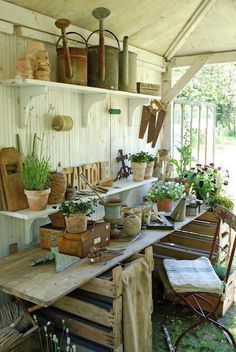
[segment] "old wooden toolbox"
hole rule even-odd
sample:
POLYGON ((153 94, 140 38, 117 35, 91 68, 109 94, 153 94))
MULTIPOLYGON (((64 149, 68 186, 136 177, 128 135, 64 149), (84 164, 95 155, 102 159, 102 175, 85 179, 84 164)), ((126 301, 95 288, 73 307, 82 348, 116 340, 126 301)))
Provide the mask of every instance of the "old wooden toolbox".
POLYGON ((101 248, 104 248, 109 245, 110 241, 110 224, 104 223, 98 223, 93 227, 82 233, 68 233, 63 229, 52 227, 51 224, 40 227, 40 233, 41 249, 51 249, 51 236, 56 234, 57 243, 59 248, 59 252, 72 255, 78 256, 82 258, 86 257, 88 255, 89 247, 94 246, 101 248))
MULTIPOLYGON (((123 288, 123 282, 122 280, 123 274, 126 269, 123 264, 113 268, 93 279, 78 289, 56 301, 51 307, 41 309, 39 314, 48 320, 53 321, 56 328, 60 330, 62 327, 61 321, 65 319, 65 325, 69 328, 71 341, 77 346, 79 351, 88 352, 124 352, 123 341, 123 328, 122 324, 123 298, 122 292, 123 288)), ((137 254, 132 256, 125 261, 131 263, 142 256, 147 262, 150 274, 150 286, 152 282, 151 277, 153 266, 153 256, 152 247, 147 247, 144 255, 137 254)), ((150 334, 152 333, 151 312, 152 314, 152 302, 147 302, 147 306, 150 310, 150 334)), ((150 339, 153 337, 150 335, 150 339)))
POLYGON ((137 82, 137 92, 143 94, 147 94, 157 96, 161 95, 160 94, 160 85, 156 84, 146 83, 141 82, 137 82))

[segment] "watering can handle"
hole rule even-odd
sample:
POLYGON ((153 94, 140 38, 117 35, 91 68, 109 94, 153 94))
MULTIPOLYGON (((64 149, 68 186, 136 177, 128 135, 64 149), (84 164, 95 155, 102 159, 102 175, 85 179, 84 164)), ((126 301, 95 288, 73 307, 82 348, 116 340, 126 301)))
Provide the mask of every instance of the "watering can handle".
MULTIPOLYGON (((87 47, 87 42, 85 38, 80 34, 76 32, 70 31, 72 32, 67 32, 67 35, 74 34, 78 35, 79 36, 83 39, 84 44, 85 42, 86 49, 87 47)), ((60 36, 56 43, 56 48, 58 48, 60 40, 62 39, 62 36, 60 36)))
MULTIPOLYGON (((99 52, 99 76, 102 77, 102 81, 106 80, 105 79, 105 52, 101 52, 103 51, 99 52), (100 64, 101 62, 101 66, 100 64)), ((116 39, 118 46, 119 52, 120 50, 120 44, 118 39, 115 34, 108 30, 104 30, 104 32, 106 32, 110 34, 116 39)), ((94 33, 99 32, 101 31, 99 29, 94 31, 88 36, 87 41, 87 45, 90 38, 94 33)), ((104 41, 101 50, 105 48, 104 43, 104 41)), ((104 36, 102 39, 104 40, 104 36)), ((98 43, 101 44, 101 43, 102 42, 98 43)), ((101 48, 101 45, 100 46, 101 48)))
MULTIPOLYGON (((106 30, 105 28, 104 32, 106 32, 112 35, 116 40, 119 51, 120 51, 120 44, 118 39, 114 33, 113 34, 110 30, 106 30)), ((88 37, 86 43, 87 41, 87 45, 88 47, 88 42, 90 38, 94 33, 99 32, 99 30, 100 29, 96 30, 91 33, 90 34, 88 37)))

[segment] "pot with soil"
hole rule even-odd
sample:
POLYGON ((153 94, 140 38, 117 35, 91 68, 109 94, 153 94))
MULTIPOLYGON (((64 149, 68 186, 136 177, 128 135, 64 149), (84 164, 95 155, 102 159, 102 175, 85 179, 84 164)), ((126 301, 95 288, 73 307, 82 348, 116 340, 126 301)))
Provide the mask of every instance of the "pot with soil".
POLYGON ((30 209, 34 211, 40 211, 46 209, 47 204, 50 191, 51 191, 48 186, 50 182, 50 168, 47 159, 40 159, 34 155, 30 155, 25 158, 23 166, 23 178, 24 192, 26 195, 30 209))

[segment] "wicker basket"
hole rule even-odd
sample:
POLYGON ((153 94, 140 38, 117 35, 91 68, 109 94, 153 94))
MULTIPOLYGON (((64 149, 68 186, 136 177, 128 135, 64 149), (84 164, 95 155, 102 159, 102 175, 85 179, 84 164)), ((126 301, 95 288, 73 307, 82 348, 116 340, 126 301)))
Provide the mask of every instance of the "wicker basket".
POLYGON ((62 173, 52 173, 51 176, 51 192, 49 196, 48 203, 48 204, 53 205, 51 204, 56 204, 60 203, 64 201, 65 192, 66 190, 66 186, 64 177, 62 173))

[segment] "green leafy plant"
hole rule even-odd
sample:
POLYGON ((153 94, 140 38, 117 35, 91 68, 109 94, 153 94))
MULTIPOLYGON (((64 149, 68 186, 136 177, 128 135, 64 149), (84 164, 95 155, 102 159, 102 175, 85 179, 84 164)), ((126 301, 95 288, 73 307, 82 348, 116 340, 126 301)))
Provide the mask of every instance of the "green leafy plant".
POLYGON ((155 183, 155 184, 149 191, 147 194, 147 199, 153 202, 163 199, 169 199, 174 201, 180 199, 183 194, 184 190, 184 186, 177 182, 173 181, 166 181, 168 182, 163 181, 159 181, 155 183))
POLYGON ((191 145, 192 144, 186 144, 179 148, 178 146, 177 149, 180 154, 180 160, 175 159, 171 159, 170 162, 176 167, 176 171, 179 177, 183 177, 183 175, 185 171, 190 165, 193 160, 192 156, 191 145))
POLYGON ((95 198, 91 198, 86 202, 84 202, 80 199, 79 199, 75 201, 70 201, 61 203, 59 207, 59 211, 60 209, 66 217, 68 217, 72 214, 74 214, 79 213, 84 214, 89 217, 90 216, 95 212, 95 206, 97 205, 97 201, 95 198))
POLYGON ((223 170, 219 167, 215 167, 213 163, 207 165, 195 164, 197 165, 189 170, 185 170, 183 174, 184 179, 185 179, 196 193, 197 197, 202 200, 207 201, 210 197, 220 193, 222 190, 223 185, 227 185, 228 183, 227 178, 229 177, 228 172, 223 170))
POLYGON ((155 163, 157 159, 157 157, 151 154, 147 153, 146 154, 147 158, 147 162, 149 163, 154 161, 155 163))
POLYGON ((139 163, 143 163, 148 161, 147 153, 142 151, 134 154, 130 154, 129 156, 129 160, 131 160, 131 162, 139 163))
POLYGON ((234 202, 231 196, 230 196, 226 194, 221 193, 219 194, 214 194, 211 196, 210 197, 207 202, 207 205, 212 209, 215 204, 218 204, 223 206, 229 210, 232 211, 234 208, 234 202))
POLYGON ((22 176, 24 188, 27 190, 42 190, 47 189, 49 184, 50 178, 50 167, 48 162, 49 161, 43 158, 41 159, 33 155, 30 155, 25 158, 23 166, 23 172, 22 176))

